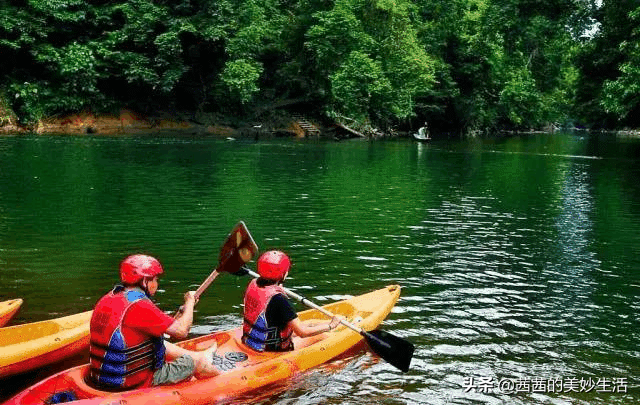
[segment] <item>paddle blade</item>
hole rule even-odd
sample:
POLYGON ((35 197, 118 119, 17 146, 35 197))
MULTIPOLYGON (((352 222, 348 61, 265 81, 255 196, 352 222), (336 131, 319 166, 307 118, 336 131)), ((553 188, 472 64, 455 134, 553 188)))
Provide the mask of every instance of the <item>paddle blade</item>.
POLYGON ((258 247, 251 236, 244 222, 240 221, 231 231, 221 249, 219 257, 219 263, 217 269, 218 272, 222 272, 235 273, 239 271, 242 266, 250 261, 258 253, 258 247))
POLYGON ((372 351, 378 355, 390 364, 404 372, 409 370, 410 364, 415 348, 413 344, 406 340, 381 330, 375 330, 370 332, 362 331, 361 333, 364 337, 372 351))

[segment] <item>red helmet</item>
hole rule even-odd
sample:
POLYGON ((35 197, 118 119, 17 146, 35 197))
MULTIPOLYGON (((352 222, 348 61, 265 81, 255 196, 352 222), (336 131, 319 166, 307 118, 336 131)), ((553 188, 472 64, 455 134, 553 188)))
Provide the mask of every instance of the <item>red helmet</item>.
POLYGON ((163 270, 159 261, 151 256, 139 254, 129 256, 125 259, 123 261, 120 266, 120 276, 123 283, 132 285, 140 282, 144 277, 154 277, 163 274, 163 270))
POLYGON ((278 281, 285 277, 289 270, 291 263, 289 258, 284 252, 272 250, 273 251, 268 251, 261 255, 257 263, 257 269, 260 276, 266 279, 278 281))

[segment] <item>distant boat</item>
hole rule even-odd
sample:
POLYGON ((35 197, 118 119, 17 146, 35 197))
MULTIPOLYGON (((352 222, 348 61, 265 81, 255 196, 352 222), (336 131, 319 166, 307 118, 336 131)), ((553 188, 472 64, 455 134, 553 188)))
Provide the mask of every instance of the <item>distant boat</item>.
POLYGON ((429 132, 426 126, 422 126, 418 131, 418 132, 413 134, 414 139, 419 140, 417 141, 425 142, 431 140, 429 132))

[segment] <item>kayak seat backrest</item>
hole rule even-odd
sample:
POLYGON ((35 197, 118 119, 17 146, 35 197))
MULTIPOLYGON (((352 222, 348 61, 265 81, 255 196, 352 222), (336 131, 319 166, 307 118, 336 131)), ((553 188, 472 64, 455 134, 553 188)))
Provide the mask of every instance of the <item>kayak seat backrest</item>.
POLYGON ((4 347, 15 344, 23 343, 32 340, 52 335, 61 331, 62 329, 60 325, 56 323, 43 322, 41 323, 21 325, 10 327, 0 328, 0 347, 4 347))

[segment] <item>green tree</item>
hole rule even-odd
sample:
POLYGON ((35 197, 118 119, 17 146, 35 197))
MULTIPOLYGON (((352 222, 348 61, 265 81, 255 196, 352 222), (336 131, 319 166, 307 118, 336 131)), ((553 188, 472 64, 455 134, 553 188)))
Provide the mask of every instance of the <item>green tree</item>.
POLYGON ((225 69, 222 74, 222 80, 225 84, 234 98, 242 103, 246 103, 250 101, 254 95, 259 91, 258 81, 262 73, 263 69, 261 64, 252 60, 238 59, 227 63, 225 69))
POLYGON ((8 99, 13 103, 12 107, 23 122, 34 122, 54 111, 59 104, 77 107, 77 97, 55 89, 62 87, 57 78, 65 75, 75 81, 68 90, 78 87, 92 93, 94 82, 85 75, 81 77, 75 77, 73 72, 86 50, 68 41, 75 35, 69 28, 78 25, 83 25, 86 18, 86 9, 82 2, 74 0, 62 2, 39 0, 31 0, 24 7, 6 3, 0 9, 0 52, 3 57, 3 62, 0 66, 0 86, 5 88, 8 99), (58 57, 53 45, 54 41, 62 48, 68 45, 70 54, 65 60, 69 65, 52 77, 48 57, 58 57))
POLYGON ((639 122, 637 118, 638 104, 636 83, 638 60, 638 29, 637 0, 621 0, 614 2, 602 2, 601 6, 592 8, 592 32, 585 36, 576 60, 579 73, 576 94, 575 114, 584 125, 597 128, 613 128, 626 125, 638 126, 639 122))
POLYGON ((331 95, 328 105, 329 113, 336 116, 345 115, 372 121, 386 126, 397 120, 406 119, 414 114, 415 100, 431 88, 434 81, 434 61, 419 44, 414 26, 409 17, 412 3, 401 0, 394 1, 386 0, 369 1, 359 0, 338 0, 331 10, 318 12, 314 15, 316 22, 307 33, 307 47, 314 52, 316 71, 330 80, 317 84, 327 86, 326 93, 331 95), (353 88, 354 92, 346 91, 353 88))
POLYGON ((629 13, 629 18, 634 23, 634 27, 629 38, 620 44, 620 49, 626 56, 623 61, 618 65, 619 75, 616 79, 605 80, 603 87, 603 96, 601 103, 606 112, 615 114, 622 123, 636 127, 640 124, 640 21, 640 6, 633 11, 629 13))
POLYGON ((42 116, 88 108, 101 110, 115 103, 124 104, 139 101, 139 92, 146 96, 153 94, 165 99, 188 69, 182 58, 181 34, 194 33, 196 29, 187 18, 175 15, 169 7, 146 0, 131 0, 114 4, 101 2, 85 2, 77 0, 31 0, 20 6, 8 5, 0 9, 0 51, 8 56, 2 68, 3 78, 0 85, 15 93, 14 109, 27 121, 33 121, 42 116), (38 97, 26 97, 27 93, 38 97))
POLYGON ((430 119, 456 122, 468 130, 488 128, 530 128, 549 122, 563 121, 572 101, 575 72, 571 63, 573 42, 569 21, 581 21, 576 16, 579 6, 568 0, 550 0, 539 2, 520 0, 443 0, 421 3, 416 16, 425 20, 419 33, 419 38, 429 53, 436 55, 440 61, 437 65, 438 88, 422 101, 422 113, 430 119))
POLYGON ((385 105, 388 101, 386 95, 392 91, 392 84, 385 76, 381 64, 373 60, 366 54, 360 51, 352 51, 331 77, 333 100, 337 106, 336 110, 352 118, 362 122, 368 122, 372 114, 387 109, 385 105))

